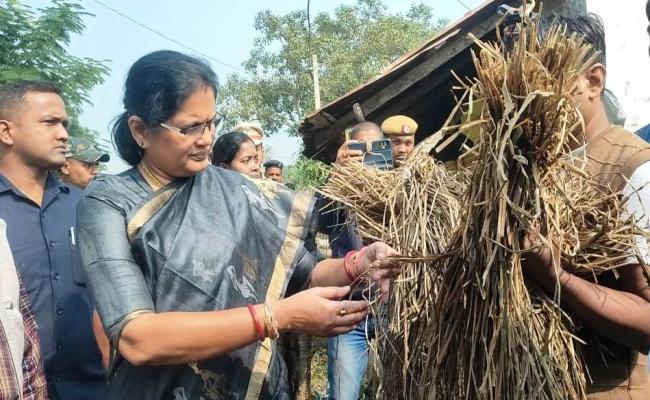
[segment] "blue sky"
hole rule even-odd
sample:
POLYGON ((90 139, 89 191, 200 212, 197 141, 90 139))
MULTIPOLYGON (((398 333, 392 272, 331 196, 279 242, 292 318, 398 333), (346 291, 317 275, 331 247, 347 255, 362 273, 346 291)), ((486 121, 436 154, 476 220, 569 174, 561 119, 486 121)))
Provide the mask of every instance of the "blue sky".
MULTIPOLYGON (((247 58, 256 34, 253 24, 256 13, 264 9, 270 9, 276 14, 307 7, 307 0, 264 1, 260 0, 220 1, 210 0, 100 0, 105 4, 158 31, 196 50, 224 63, 240 68, 241 63, 247 58)), ((84 0, 80 3, 93 15, 85 18, 86 29, 82 35, 73 37, 69 50, 73 55, 111 61, 107 63, 112 70, 104 83, 93 90, 91 94, 92 105, 85 105, 81 120, 83 124, 98 131, 103 139, 110 140, 108 129, 111 120, 122 111, 121 96, 124 78, 131 64, 141 56, 155 50, 168 49, 191 52, 157 35, 113 12, 93 0, 84 0)), ((435 17, 446 18, 453 21, 468 11, 460 2, 474 9, 482 0, 423 0, 426 4, 433 6, 435 17)), ((300 139, 282 134, 278 134, 268 140, 273 156, 289 164, 300 151, 300 139)), ((311 13, 330 12, 341 4, 353 4, 354 0, 339 1, 311 0, 311 13)), ((403 0, 384 0, 390 12, 405 12, 411 3, 403 0)), ((117 173, 127 168, 113 151, 111 161, 108 165, 108 172, 117 173)), ((235 70, 208 59, 222 81, 235 70)), ((26 0, 22 3, 35 8, 41 8, 49 2, 42 0, 26 0)))

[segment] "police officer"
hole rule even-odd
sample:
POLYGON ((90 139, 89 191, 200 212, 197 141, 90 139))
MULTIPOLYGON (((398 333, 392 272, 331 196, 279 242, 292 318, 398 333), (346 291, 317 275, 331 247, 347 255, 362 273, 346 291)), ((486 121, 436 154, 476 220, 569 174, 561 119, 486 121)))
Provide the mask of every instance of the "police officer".
POLYGON ((69 185, 73 185, 83 190, 87 187, 96 174, 100 162, 108 162, 110 158, 109 154, 97 150, 88 139, 76 137, 69 137, 65 155, 66 159, 64 166, 60 168, 59 173, 61 180, 69 185))
POLYGON ((419 125, 411 118, 401 115, 396 115, 388 118, 381 124, 381 128, 385 136, 390 139, 393 147, 393 156, 396 168, 402 165, 410 153, 413 151, 415 142, 415 135, 419 125))
POLYGON ((277 160, 269 160, 263 163, 264 171, 264 177, 279 183, 283 183, 283 163, 277 160))

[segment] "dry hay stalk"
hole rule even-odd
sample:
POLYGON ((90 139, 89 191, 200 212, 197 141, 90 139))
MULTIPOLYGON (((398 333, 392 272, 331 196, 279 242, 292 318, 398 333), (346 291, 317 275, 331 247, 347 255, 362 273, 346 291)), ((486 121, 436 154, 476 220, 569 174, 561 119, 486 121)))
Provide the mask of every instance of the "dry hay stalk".
POLYGON ((535 23, 525 21, 514 49, 508 53, 503 45, 476 42, 481 50, 475 61, 478 79, 465 85, 467 99, 482 106, 478 120, 467 123, 479 129, 477 144, 469 151, 478 157, 469 167, 473 174, 464 202, 459 230, 447 250, 450 257, 438 263, 442 276, 432 319, 426 322, 430 344, 426 377, 420 373, 419 390, 408 392, 408 398, 529 399, 585 399, 585 374, 572 321, 561 309, 559 283, 553 299, 525 278, 522 269, 523 239, 533 233, 543 245, 560 250, 561 263, 579 275, 595 278, 599 273, 618 266, 634 248, 634 221, 621 219, 621 202, 618 196, 601 193, 572 158, 568 144, 575 139, 572 134, 582 129, 581 118, 572 99, 578 76, 594 59, 591 49, 582 39, 559 28, 550 30, 542 43, 538 42, 535 23))
POLYGON ((343 167, 335 166, 331 171, 329 181, 320 191, 330 199, 343 205, 352 215, 362 237, 367 240, 382 240, 401 250, 402 254, 423 257, 442 252, 444 246, 434 244, 434 248, 427 248, 444 236, 448 240, 457 219, 458 209, 457 199, 464 190, 465 185, 459 181, 460 173, 449 172, 444 166, 425 154, 420 154, 411 158, 403 168, 391 171, 383 171, 365 166, 359 163, 352 163, 343 167), (413 226, 418 226, 419 230, 413 231, 413 226))
POLYGON ((425 153, 415 153, 403 168, 392 171, 382 171, 357 164, 333 168, 329 181, 321 191, 329 198, 342 204, 351 212, 360 234, 366 240, 381 240, 390 244, 410 261, 404 265, 392 288, 387 322, 382 320, 386 316, 385 307, 374 306, 374 313, 381 327, 378 332, 379 354, 389 357, 376 366, 383 385, 389 388, 402 387, 406 381, 414 381, 408 371, 424 371, 422 352, 431 345, 421 321, 431 321, 438 284, 439 273, 431 268, 430 257, 439 255, 443 252, 457 225, 460 211, 458 199, 465 190, 467 177, 464 172, 451 172, 425 153))
POLYGON ((585 160, 572 157, 568 144, 582 128, 580 116, 571 98, 579 73, 594 60, 591 49, 580 38, 561 29, 550 30, 543 43, 538 43, 535 23, 526 20, 513 52, 506 52, 502 44, 488 44, 475 39, 481 51, 474 59, 478 79, 462 84, 465 92, 456 108, 481 107, 477 117, 459 126, 447 125, 442 131, 479 129, 469 160, 456 174, 416 152, 406 167, 387 173, 356 165, 335 169, 323 192, 351 209, 364 239, 387 241, 411 260, 398 277, 391 294, 388 324, 380 326, 381 386, 386 397, 417 399, 585 399, 585 372, 572 320, 560 307, 560 290, 552 298, 524 277, 522 270, 523 238, 533 233, 542 244, 558 250, 562 265, 578 275, 595 281, 600 273, 620 266, 634 250, 634 235, 645 234, 621 212, 624 198, 600 191, 581 169, 585 160))

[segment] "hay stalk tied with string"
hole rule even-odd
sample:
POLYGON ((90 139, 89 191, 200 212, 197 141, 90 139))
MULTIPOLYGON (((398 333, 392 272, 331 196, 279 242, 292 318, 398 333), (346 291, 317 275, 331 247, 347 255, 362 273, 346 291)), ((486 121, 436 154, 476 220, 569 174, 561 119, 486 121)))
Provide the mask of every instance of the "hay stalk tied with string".
POLYGON ((397 278, 388 311, 389 324, 380 326, 381 388, 386 397, 417 399, 584 399, 587 375, 580 354, 580 344, 572 317, 559 307, 561 291, 550 296, 523 275, 522 262, 527 250, 524 238, 535 238, 537 244, 551 249, 570 272, 596 282, 600 273, 618 268, 635 250, 634 235, 644 235, 631 218, 623 217, 624 200, 617 194, 603 192, 583 171, 584 160, 573 158, 568 144, 577 140, 572 134, 582 131, 581 118, 572 99, 579 74, 595 60, 592 49, 579 37, 560 28, 551 29, 540 43, 535 24, 525 18, 511 52, 502 43, 490 44, 475 40, 481 51, 474 57, 477 79, 463 84, 458 110, 479 107, 462 126, 446 126, 445 132, 478 130, 472 147, 466 150, 466 161, 455 174, 417 152, 404 168, 386 173, 358 166, 336 170, 323 192, 350 208, 363 238, 389 242, 411 261, 397 278))

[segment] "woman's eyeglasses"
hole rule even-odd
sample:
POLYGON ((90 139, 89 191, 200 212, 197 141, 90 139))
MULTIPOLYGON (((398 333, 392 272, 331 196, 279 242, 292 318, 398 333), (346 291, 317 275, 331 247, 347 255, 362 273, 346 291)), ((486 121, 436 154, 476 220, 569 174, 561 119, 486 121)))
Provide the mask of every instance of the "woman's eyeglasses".
POLYGON ((210 131, 214 130, 224 119, 225 115, 217 112, 215 118, 210 121, 206 123, 194 126, 187 128, 180 128, 166 124, 167 123, 160 123, 160 126, 177 132, 189 136, 193 136, 204 135, 206 128, 210 131))

